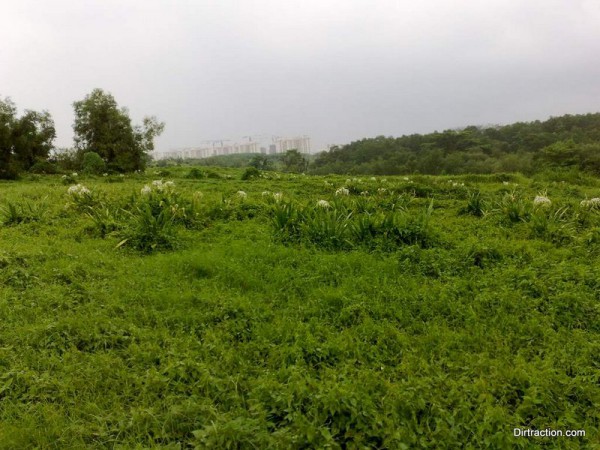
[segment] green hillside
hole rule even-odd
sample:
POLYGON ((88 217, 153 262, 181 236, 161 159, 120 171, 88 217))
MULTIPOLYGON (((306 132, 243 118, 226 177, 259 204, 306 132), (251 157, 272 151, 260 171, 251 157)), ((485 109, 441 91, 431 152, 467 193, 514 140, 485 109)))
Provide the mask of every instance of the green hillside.
POLYGON ((416 134, 395 138, 382 136, 356 141, 333 149, 318 156, 311 167, 311 171, 318 174, 335 173, 362 174, 408 174, 412 173, 439 174, 520 172, 529 174, 557 166, 572 167, 598 174, 600 173, 600 113, 580 115, 566 115, 543 121, 517 123, 505 126, 483 127, 472 126, 459 130, 449 130, 422 135, 416 134))

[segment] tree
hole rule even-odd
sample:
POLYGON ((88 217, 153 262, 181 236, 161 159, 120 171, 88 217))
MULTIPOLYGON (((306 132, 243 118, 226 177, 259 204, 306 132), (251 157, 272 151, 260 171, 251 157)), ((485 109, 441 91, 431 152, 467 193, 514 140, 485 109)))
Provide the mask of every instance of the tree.
POLYGON ((284 170, 290 172, 302 172, 306 171, 308 165, 308 161, 304 157, 298 150, 294 149, 286 151, 282 158, 282 162, 284 166, 284 170))
POLYGON ((47 111, 39 112, 27 110, 23 116, 15 121, 13 132, 13 138, 15 159, 20 168, 24 170, 29 170, 38 162, 47 160, 50 151, 53 147, 52 143, 56 136, 55 126, 53 120, 47 111))
POLYGON ((38 162, 46 160, 53 146, 52 142, 56 135, 53 120, 47 111, 39 112, 27 110, 21 118, 17 117, 17 110, 15 105, 9 98, 0 101, 0 178, 8 179, 15 178, 20 170, 28 170, 38 162))
POLYGON ((118 107, 117 103, 112 95, 100 89, 95 89, 82 100, 74 102, 75 118, 74 127, 76 148, 81 152, 96 152, 105 160, 108 169, 122 172, 126 172, 144 169, 147 159, 146 154, 154 148, 154 138, 160 135, 164 128, 164 123, 160 122, 154 117, 145 117, 142 126, 132 126, 127 109, 118 107))

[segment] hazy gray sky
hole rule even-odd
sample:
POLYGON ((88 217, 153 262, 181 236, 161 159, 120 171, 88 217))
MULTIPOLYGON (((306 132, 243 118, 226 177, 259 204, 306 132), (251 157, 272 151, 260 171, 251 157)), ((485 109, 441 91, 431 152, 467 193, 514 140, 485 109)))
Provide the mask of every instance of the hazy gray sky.
POLYGON ((157 150, 198 145, 201 140, 260 134, 310 134, 314 151, 328 143, 341 144, 364 137, 433 131, 473 124, 503 123, 546 118, 554 114, 600 112, 600 1, 596 0, 419 0, 186 0, 3 0, 0 9, 0 96, 10 96, 20 109, 49 109, 57 124, 57 146, 72 146, 73 104, 97 86, 112 93, 121 106, 127 106, 135 123, 145 115, 156 115, 167 124, 157 143, 157 150))

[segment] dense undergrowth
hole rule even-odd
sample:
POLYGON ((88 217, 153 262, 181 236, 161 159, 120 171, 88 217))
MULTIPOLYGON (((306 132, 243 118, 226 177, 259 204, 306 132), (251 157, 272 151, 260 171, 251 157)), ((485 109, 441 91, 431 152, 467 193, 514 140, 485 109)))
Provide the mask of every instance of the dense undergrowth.
POLYGON ((531 179, 516 175, 345 179, 272 174, 242 182, 242 171, 215 169, 213 178, 189 176, 189 168, 120 177, 41 176, 0 185, 0 448, 539 448, 598 448, 600 382, 600 182, 589 176, 562 181, 559 175, 531 179), (513 438, 513 428, 585 429, 585 438, 513 438))

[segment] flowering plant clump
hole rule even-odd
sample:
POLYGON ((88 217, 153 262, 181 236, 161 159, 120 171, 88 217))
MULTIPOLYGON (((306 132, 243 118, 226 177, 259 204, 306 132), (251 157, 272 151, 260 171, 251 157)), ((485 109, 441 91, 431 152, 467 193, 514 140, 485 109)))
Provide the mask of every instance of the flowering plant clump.
POLYGON ((245 191, 239 190, 241 191, 237 191, 236 195, 240 198, 242 199, 246 199, 247 197, 247 193, 245 191))
POLYGON ((545 195, 538 195, 534 198, 533 202, 535 206, 542 206, 544 207, 551 206, 552 203, 550 199, 545 195))
POLYGON ((368 196, 369 194, 369 192, 367 191, 364 191, 360 192, 360 195, 363 196, 368 196))
POLYGON ((263 197, 266 197, 272 194, 271 193, 270 191, 263 191, 262 194, 263 197))
POLYGON ((168 181, 164 182, 161 180, 155 180, 149 185, 145 185, 141 190, 141 195, 150 195, 155 192, 158 193, 171 193, 175 187, 175 183, 172 181, 168 181))
POLYGON ((331 207, 330 203, 328 201, 324 200, 320 200, 318 201, 317 202, 317 206, 321 208, 327 209, 331 207))
POLYGON ((81 184, 71 186, 68 190, 68 194, 74 197, 80 197, 84 196, 92 194, 91 193, 91 191, 83 185, 81 184))
POLYGON ((280 192, 276 193, 273 193, 273 197, 276 202, 278 202, 282 200, 283 198, 283 194, 280 192))
POLYGON ((377 190, 378 194, 385 194, 387 191, 387 189, 385 188, 380 188, 377 190))
POLYGON ((347 188, 343 187, 341 187, 335 191, 335 195, 340 196, 348 196, 350 192, 349 191, 347 188))

